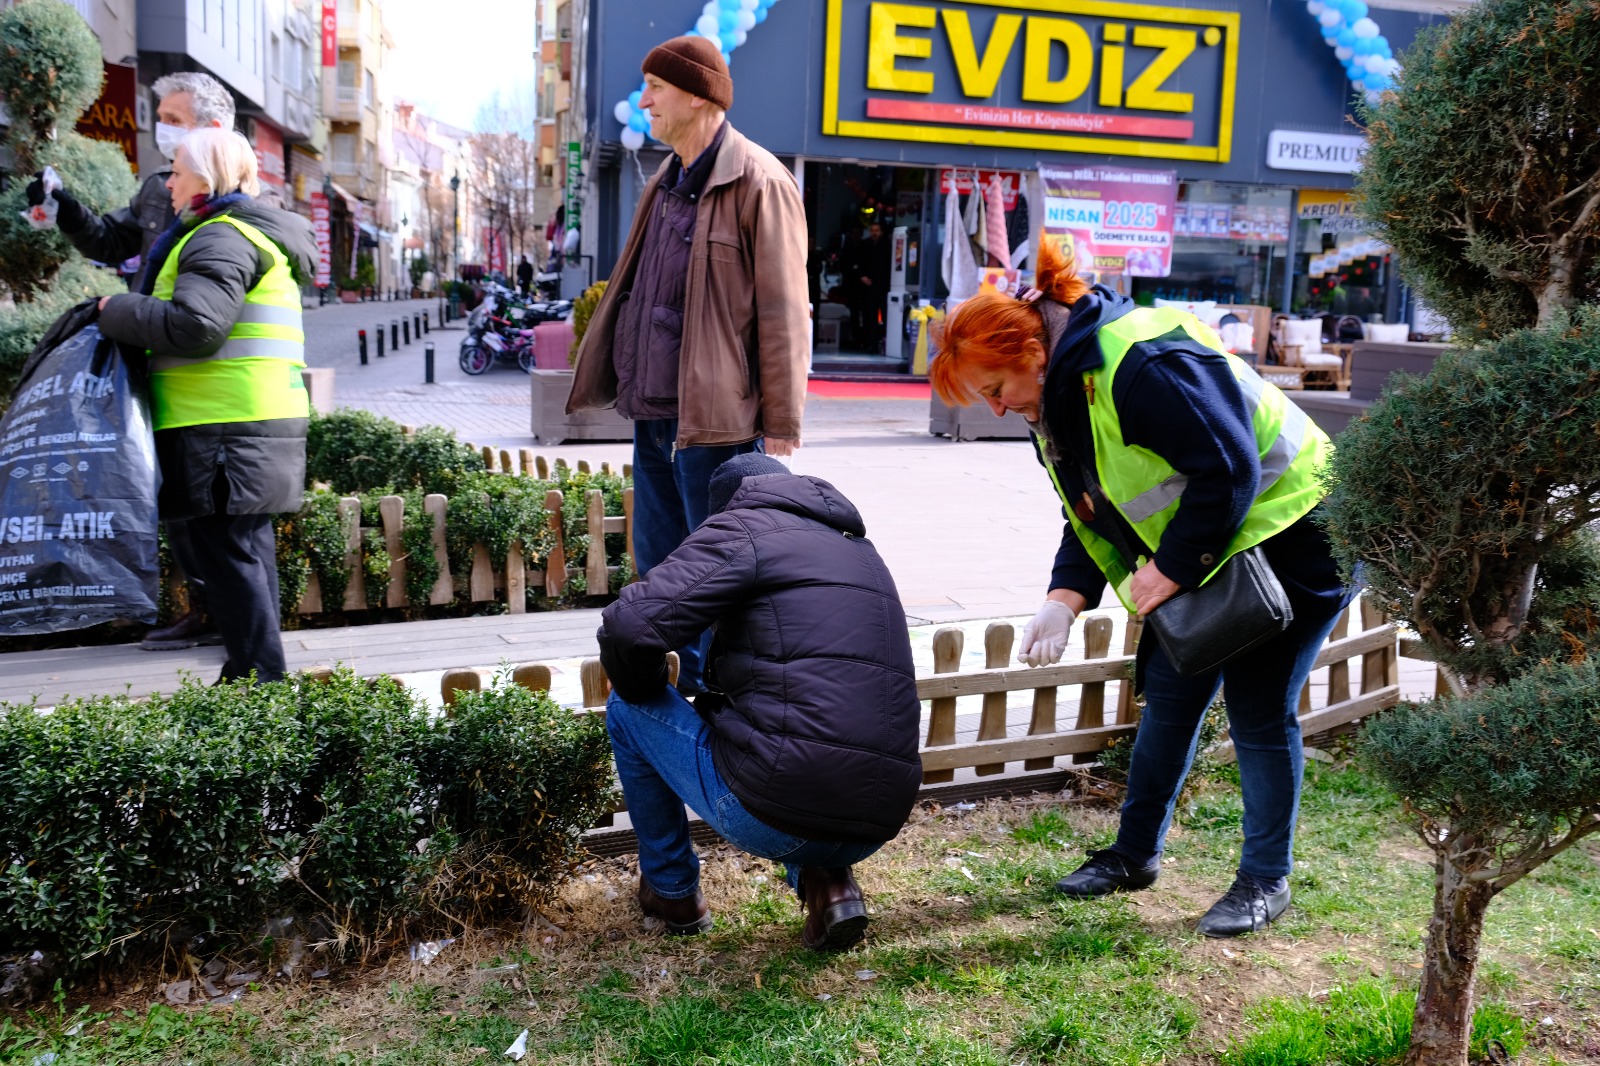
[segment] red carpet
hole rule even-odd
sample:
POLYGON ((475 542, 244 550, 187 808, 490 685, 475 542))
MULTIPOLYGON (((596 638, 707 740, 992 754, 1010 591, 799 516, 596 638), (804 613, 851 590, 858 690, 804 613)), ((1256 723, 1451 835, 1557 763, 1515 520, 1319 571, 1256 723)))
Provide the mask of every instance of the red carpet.
POLYGON ((931 395, 931 386, 926 382, 875 382, 831 381, 813 380, 808 382, 808 393, 814 396, 836 399, 913 399, 928 400, 931 395))

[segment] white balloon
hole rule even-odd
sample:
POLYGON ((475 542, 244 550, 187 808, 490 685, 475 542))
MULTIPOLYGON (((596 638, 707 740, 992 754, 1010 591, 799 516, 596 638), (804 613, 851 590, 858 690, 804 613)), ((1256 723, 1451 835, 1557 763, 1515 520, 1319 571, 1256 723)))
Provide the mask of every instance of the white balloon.
POLYGON ((1325 8, 1318 17, 1320 24, 1326 28, 1331 29, 1339 25, 1343 20, 1343 15, 1339 10, 1331 8, 1325 8))
POLYGON ((1357 38, 1370 38, 1378 36, 1380 31, 1377 23, 1367 17, 1363 17, 1352 26, 1352 31, 1357 38))
POLYGON ((1367 57, 1366 64, 1368 71, 1374 74, 1381 74, 1386 76, 1389 61, 1380 56, 1373 55, 1367 57))
POLYGON ((733 33, 732 37, 734 47, 737 48, 743 46, 747 39, 747 31, 743 29, 736 29, 733 33))
POLYGON ((1319 0, 1307 0, 1306 6, 1308 13, 1314 16, 1319 16, 1324 9, 1324 4, 1319 0))
POLYGON ((614 115, 619 123, 626 126, 632 116, 633 110, 631 103, 627 100, 621 100, 616 105, 614 109, 614 115))
POLYGON ((719 30, 719 20, 715 15, 704 14, 696 21, 696 29, 701 36, 716 40, 719 30))
POLYGON ((713 19, 717 17, 721 9, 718 0, 707 0, 702 9, 702 15, 710 15, 713 19))
POLYGON ((621 142, 624 147, 631 152, 636 152, 643 146, 645 138, 641 132, 629 128, 623 130, 621 136, 621 142))
POLYGON ((740 0, 741 7, 743 10, 753 12, 759 5, 759 0, 740 0))
POLYGON ((1353 49, 1339 45, 1335 50, 1336 57, 1342 62, 1353 57, 1353 49))
POLYGON ((1365 96, 1366 102, 1371 106, 1376 107, 1381 103, 1382 97, 1381 93, 1374 91, 1368 91, 1365 96))
POLYGON ((1366 86, 1363 80, 1356 79, 1351 83, 1357 92, 1366 92, 1366 86))
POLYGON ((741 9, 736 15, 736 30, 748 33, 756 24, 754 13, 749 10, 741 9))

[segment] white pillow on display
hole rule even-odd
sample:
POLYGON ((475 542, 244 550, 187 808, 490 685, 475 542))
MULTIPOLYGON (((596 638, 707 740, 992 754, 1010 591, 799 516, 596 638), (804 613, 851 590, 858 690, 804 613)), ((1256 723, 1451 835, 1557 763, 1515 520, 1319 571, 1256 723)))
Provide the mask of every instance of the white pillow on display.
POLYGON ((1383 324, 1369 324, 1364 325, 1367 340, 1372 342, 1389 343, 1406 343, 1409 339, 1409 324, 1405 323, 1383 324))
POLYGON ((1212 328, 1217 328, 1223 313, 1218 311, 1216 301, 1202 301, 1190 302, 1166 300, 1158 298, 1154 300, 1154 306, 1175 308, 1190 313, 1212 328))

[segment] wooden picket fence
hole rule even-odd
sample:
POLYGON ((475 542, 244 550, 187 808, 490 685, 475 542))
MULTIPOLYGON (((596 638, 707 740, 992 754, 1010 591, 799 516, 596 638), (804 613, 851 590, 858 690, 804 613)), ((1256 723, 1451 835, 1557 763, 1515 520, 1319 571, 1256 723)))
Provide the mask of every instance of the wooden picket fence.
MULTIPOLYGON (((942 628, 935 633, 933 673, 917 678, 918 696, 929 704, 926 739, 921 751, 925 787, 951 782, 957 769, 970 768, 978 776, 1054 770, 1059 758, 1087 764, 1108 746, 1136 732, 1139 712, 1133 696, 1131 675, 1142 624, 1129 618, 1120 654, 1111 654, 1112 619, 1095 615, 1084 622, 1085 655, 1082 660, 1035 668, 1011 666, 1014 632, 1010 623, 992 623, 985 632, 985 669, 960 672, 964 635, 959 628, 942 628), (1008 694, 1028 690, 1033 691, 1031 714, 1024 730, 1007 719, 1008 694), (982 697, 976 730, 958 730, 956 702, 962 696, 982 697), (1063 689, 1075 690, 1078 710, 1066 724, 1059 713, 1063 689)), ((1310 681, 1301 692, 1300 720, 1303 737, 1320 735, 1393 706, 1400 701, 1398 630, 1362 598, 1340 618, 1315 662, 1314 671, 1326 670, 1317 701, 1310 681)), ((580 665, 582 697, 577 713, 603 714, 611 686, 598 659, 580 665)), ((441 695, 447 710, 461 692, 481 690, 485 679, 478 670, 452 670, 441 679, 441 695)), ((514 667, 512 681, 536 691, 550 691, 553 671, 547 664, 535 663, 514 667)), ((1224 742, 1215 757, 1231 759, 1231 744, 1224 742)), ((669 675, 676 680, 676 656, 669 658, 669 675)))
MULTIPOLYGON (((549 597, 561 596, 572 577, 582 573, 588 589, 604 593, 617 566, 606 566, 605 534, 625 534, 626 552, 631 566, 633 558, 633 490, 624 489, 622 516, 606 516, 603 493, 597 489, 585 493, 586 526, 590 547, 583 569, 568 567, 563 524, 564 493, 551 489, 544 500, 554 544, 541 567, 527 566, 521 542, 512 542, 503 571, 494 569, 486 546, 474 543, 471 568, 466 580, 470 602, 504 601, 510 614, 526 613, 526 590, 542 588, 549 597)), ((382 607, 401 607, 446 604, 457 598, 446 545, 445 526, 448 498, 440 493, 425 495, 422 506, 433 522, 433 549, 440 571, 425 604, 412 603, 406 593, 406 559, 400 543, 405 520, 405 500, 398 495, 379 498, 380 532, 391 561, 382 607)), ((368 606, 365 577, 360 563, 364 532, 360 501, 354 497, 341 497, 338 509, 346 547, 345 562, 350 574, 342 604, 325 604, 318 577, 311 573, 296 612, 302 616, 339 610, 366 610, 368 606)), ((553 465, 530 449, 519 449, 514 464, 511 451, 468 445, 479 451, 490 473, 549 479, 553 465)), ((579 473, 590 473, 590 463, 579 460, 574 467, 579 473)), ((611 473, 611 464, 600 464, 602 473, 611 473)), ((623 466, 623 477, 631 476, 631 466, 623 466)), ((555 459, 555 467, 568 466, 565 460, 555 459)))

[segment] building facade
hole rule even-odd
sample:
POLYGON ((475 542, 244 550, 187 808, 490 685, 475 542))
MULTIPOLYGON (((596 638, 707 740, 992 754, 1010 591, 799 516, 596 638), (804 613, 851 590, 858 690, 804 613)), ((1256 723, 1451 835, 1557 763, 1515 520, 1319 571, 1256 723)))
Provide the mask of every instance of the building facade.
MULTIPOLYGON (((976 199, 997 185, 1012 252, 1024 277, 1040 228, 1067 234, 1087 225, 1133 230, 1150 247, 1108 254, 1079 239, 1079 268, 1139 299, 1253 305, 1286 312, 1324 311, 1370 319, 1404 317, 1404 296, 1386 249, 1356 222, 1349 195, 1362 146, 1353 104, 1359 95, 1304 4, 1251 0, 1169 6, 1070 0, 828 0, 824 3, 778 3, 731 56, 735 98, 729 121, 792 167, 803 194, 810 229, 812 302, 837 303, 860 352, 898 351, 880 279, 893 276, 906 307, 951 295, 944 262, 952 204, 962 227, 971 227, 976 199)), ((623 0, 590 0, 587 109, 598 128, 584 194, 598 276, 605 277, 627 232, 642 181, 666 155, 652 140, 631 160, 613 107, 640 86, 639 61, 672 27, 622 17, 623 0)), ((1397 54, 1425 27, 1446 20, 1455 0, 1397 0, 1370 13, 1397 54)), ((677 20, 690 25, 698 10, 690 4, 677 20)))

